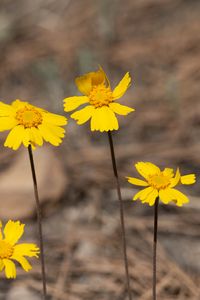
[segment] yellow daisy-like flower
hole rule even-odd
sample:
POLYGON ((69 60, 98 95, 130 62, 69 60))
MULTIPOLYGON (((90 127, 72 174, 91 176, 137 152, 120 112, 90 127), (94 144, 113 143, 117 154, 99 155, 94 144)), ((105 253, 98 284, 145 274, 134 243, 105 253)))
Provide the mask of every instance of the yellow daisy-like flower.
POLYGON ((118 130, 119 126, 118 121, 115 114, 124 115, 134 111, 134 109, 120 104, 114 101, 122 97, 130 85, 131 78, 128 72, 122 79, 112 92, 109 81, 105 73, 102 68, 95 72, 91 72, 84 75, 76 78, 75 82, 79 90, 84 96, 79 96, 69 97, 64 99, 64 110, 67 112, 73 111, 83 104, 88 104, 85 107, 73 113, 70 117, 76 120, 78 125, 84 124, 86 122, 91 119, 91 131, 107 131, 118 130))
POLYGON ((37 145, 42 147, 43 143, 43 140, 50 143, 55 146, 57 146, 61 143, 63 138, 65 134, 65 130, 61 126, 67 125, 67 119, 63 116, 51 113, 45 110, 32 105, 27 102, 25 102, 18 100, 14 100, 10 106, 0 101, 0 131, 11 130, 6 139, 4 146, 17 150, 23 142, 23 146, 27 147, 31 144, 33 148, 37 145))
POLYGON ((30 257, 34 257, 38 258, 39 250, 36 244, 26 243, 16 244, 23 234, 25 225, 20 223, 19 221, 13 221, 9 220, 5 226, 2 233, 2 224, 0 221, 0 272, 5 268, 5 274, 7 278, 16 278, 16 267, 14 261, 17 261, 26 272, 32 269, 32 267, 24 256, 30 257))
POLYGON ((179 175, 181 174, 178 168, 175 175, 172 168, 166 168, 162 171, 155 165, 149 162, 137 162, 135 166, 140 175, 145 178, 145 181, 143 180, 131 177, 127 177, 129 183, 134 185, 147 187, 135 194, 133 200, 141 199, 142 203, 147 203, 151 206, 155 204, 155 201, 157 197, 165 204, 167 204, 173 200, 177 206, 181 206, 189 201, 188 197, 181 192, 174 188, 176 185, 181 184, 187 185, 194 184, 196 180, 195 174, 191 174, 183 176, 179 175))

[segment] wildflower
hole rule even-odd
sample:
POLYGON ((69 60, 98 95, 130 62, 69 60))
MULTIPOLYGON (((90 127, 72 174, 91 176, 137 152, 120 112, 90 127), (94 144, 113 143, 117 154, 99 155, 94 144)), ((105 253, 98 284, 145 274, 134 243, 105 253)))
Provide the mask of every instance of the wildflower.
POLYGON ((142 203, 147 203, 151 206, 155 204, 156 199, 158 196, 164 204, 168 204, 171 200, 175 202, 177 206, 181 206, 189 201, 188 197, 178 190, 173 188, 179 184, 189 185, 195 183, 196 179, 194 174, 186 175, 182 177, 178 168, 175 175, 172 168, 166 168, 162 171, 155 165, 149 162, 137 162, 135 166, 140 175, 145 178, 145 181, 137 178, 127 177, 129 183, 134 185, 147 187, 135 194, 133 200, 141 199, 142 203))
POLYGON ((24 256, 33 257, 38 257, 39 252, 39 248, 35 244, 27 243, 16 244, 23 234, 25 225, 20 223, 19 221, 11 221, 11 220, 6 223, 2 234, 2 224, 0 221, 0 272, 5 268, 5 274, 7 278, 16 278, 16 267, 14 261, 20 262, 19 263, 26 272, 32 269, 32 267, 24 256))
POLYGON ((27 102, 25 102, 18 100, 14 100, 10 106, 0 101, 0 131, 11 130, 6 139, 4 146, 17 150, 23 142, 23 144, 26 148, 30 145, 34 148, 36 145, 41 146, 43 145, 43 140, 50 143, 55 146, 57 146, 61 143, 64 136, 65 132, 64 128, 60 127, 67 124, 67 120, 65 117, 55 114, 49 112, 45 110, 32 105, 27 102))
POLYGON ((91 119, 91 131, 107 131, 118 130, 119 126, 118 121, 115 114, 122 115, 126 115, 129 113, 134 111, 134 109, 120 104, 115 102, 115 101, 123 96, 130 85, 131 79, 129 73, 126 73, 122 80, 118 84, 113 91, 111 90, 110 83, 105 73, 101 67, 97 72, 91 72, 84 75, 76 78, 75 82, 79 90, 84 96, 79 96, 69 97, 64 99, 64 110, 67 112, 73 111, 83 104, 87 104, 85 107, 73 113, 71 116, 72 119, 76 120, 78 125, 84 124, 86 122, 91 119))

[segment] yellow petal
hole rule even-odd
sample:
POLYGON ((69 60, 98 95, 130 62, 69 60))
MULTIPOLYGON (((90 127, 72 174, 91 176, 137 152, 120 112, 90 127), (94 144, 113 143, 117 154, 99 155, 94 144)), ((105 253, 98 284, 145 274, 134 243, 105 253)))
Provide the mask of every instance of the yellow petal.
POLYGON ((139 162, 135 164, 135 166, 140 175, 144 177, 145 179, 149 179, 147 178, 152 175, 160 174, 160 169, 155 165, 149 162, 139 162))
POLYGON ((39 251, 39 247, 38 249, 37 245, 29 243, 21 243, 23 244, 18 244, 14 246, 14 251, 13 255, 20 256, 37 257, 38 257, 39 251))
POLYGON ((0 116, 2 117, 6 117, 12 115, 13 117, 16 111, 11 105, 8 105, 2 102, 0 102, 0 116))
POLYGON ((179 169, 178 167, 176 173, 175 177, 170 180, 171 184, 170 182, 170 188, 174 187, 180 182, 180 178, 181 178, 179 169))
POLYGON ((33 127, 31 128, 27 128, 25 129, 26 133, 24 136, 23 143, 25 147, 28 147, 30 144, 34 150, 36 148, 34 147, 38 144, 37 143, 35 139, 35 135, 33 134, 33 130, 32 130, 33 128, 37 130, 38 130, 37 128, 33 127))
POLYGON ((65 129, 61 127, 52 125, 53 124, 49 124, 45 125, 51 132, 53 135, 59 137, 59 138, 63 138, 65 135, 65 129))
POLYGON ((15 265, 11 260, 7 259, 3 259, 3 261, 5 268, 5 273, 7 278, 16 278, 16 269, 15 265))
POLYGON ((24 270, 27 272, 31 270, 32 268, 32 267, 27 260, 27 259, 21 256, 17 255, 13 255, 12 258, 13 259, 19 262, 24 270))
POLYGON ((188 203, 189 201, 188 197, 181 192, 175 189, 168 189, 168 193, 171 198, 172 201, 175 201, 177 206, 182 206, 184 204, 188 203))
POLYGON ((109 82, 105 73, 101 67, 100 66, 98 71, 92 72, 87 73, 82 76, 76 78, 75 81, 76 84, 80 92, 85 95, 89 95, 89 94, 91 91, 93 86, 97 85, 104 84, 106 80, 109 85, 109 82))
POLYGON ((187 185, 194 184, 196 182, 196 178, 195 174, 189 174, 187 175, 181 176, 181 183, 185 185, 187 185))
POLYGON ((115 102, 111 103, 110 102, 109 106, 114 112, 120 115, 126 115, 130 113, 131 112, 135 111, 134 109, 120 104, 118 103, 113 103, 115 102))
POLYGON ((170 193, 170 189, 162 189, 164 190, 160 190, 159 193, 160 200, 165 204, 168 204, 171 200, 172 202, 172 197, 170 193))
POLYGON ((103 84, 107 78, 106 74, 102 68, 103 67, 99 66, 99 70, 98 70, 95 72, 87 73, 90 74, 92 82, 92 86, 97 85, 103 84))
POLYGON ((32 134, 30 128, 26 128, 25 130, 24 128, 23 139, 23 145, 26 147, 28 147, 30 143, 30 142, 34 142, 33 139, 32 134))
POLYGON ((7 137, 6 142, 5 140, 4 146, 7 147, 14 149, 12 150, 17 150, 21 144, 23 140, 24 136, 24 127, 21 125, 17 125, 19 126, 14 127, 10 132, 7 137))
POLYGON ((82 76, 78 77, 75 80, 75 84, 76 82, 77 87, 81 93, 85 95, 89 95, 90 92, 92 88, 92 79, 90 73, 89 73, 87 74, 86 74, 82 76))
POLYGON ((19 109, 24 108, 26 106, 32 106, 27 102, 25 102, 18 99, 14 100, 11 104, 12 107, 18 110, 19 109))
POLYGON ((9 220, 5 226, 4 231, 5 241, 6 241, 12 245, 13 245, 20 239, 24 232, 24 227, 25 225, 20 223, 19 221, 13 221, 9 220))
POLYGON ((44 125, 45 124, 42 124, 38 126, 38 130, 39 129, 42 136, 45 141, 50 143, 55 146, 59 146, 59 145, 62 141, 62 140, 59 136, 55 135, 49 127, 44 125))
POLYGON ((137 193, 136 194, 133 198, 133 200, 137 200, 138 199, 142 200, 142 201, 146 199, 149 194, 154 190, 152 187, 148 187, 142 190, 137 193))
POLYGON ((15 118, 13 117, 0 117, 0 131, 10 130, 11 129, 18 124, 17 123, 17 122, 15 118))
POLYGON ((70 97, 66 98, 62 101, 64 101, 64 110, 67 112, 71 111, 77 108, 81 105, 89 102, 89 98, 86 96, 73 96, 75 97, 70 97))
POLYGON ((128 182, 134 185, 141 186, 147 186, 150 185, 146 182, 142 180, 136 178, 130 177, 126 177, 128 180, 128 182))
POLYGON ((40 146, 44 145, 43 144, 43 140, 42 136, 40 132, 37 128, 33 127, 31 129, 32 135, 36 144, 40 146))
POLYGON ((3 270, 4 266, 3 260, 1 258, 0 260, 0 272, 3 270))
POLYGON ((101 108, 96 108, 94 112, 93 113, 91 121, 91 130, 94 131, 98 131, 102 132, 107 131, 118 130, 119 127, 117 118, 116 117, 114 113, 110 108, 106 106, 102 106, 101 108))
POLYGON ((147 203, 151 206, 153 206, 155 203, 156 198, 158 197, 158 191, 155 189, 153 189, 142 202, 143 203, 147 203))
POLYGON ((94 106, 90 105, 76 112, 74 112, 71 116, 72 119, 76 120, 78 125, 84 124, 86 122, 91 118, 95 110, 94 106))
POLYGON ((131 81, 131 78, 128 72, 127 72, 120 82, 119 83, 115 88, 113 91, 113 99, 118 99, 122 97, 130 85, 131 81))
POLYGON ((171 168, 165 168, 163 172, 163 175, 168 177, 171 178, 174 176, 174 170, 171 168))
POLYGON ((51 113, 47 112, 46 112, 42 114, 43 121, 57 126, 63 126, 67 124, 67 118, 64 117, 64 116, 51 113))

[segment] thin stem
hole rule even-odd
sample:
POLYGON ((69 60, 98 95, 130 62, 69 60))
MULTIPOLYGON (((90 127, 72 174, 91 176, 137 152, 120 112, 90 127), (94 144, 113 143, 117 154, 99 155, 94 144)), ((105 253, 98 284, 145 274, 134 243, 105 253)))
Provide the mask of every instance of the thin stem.
POLYGON ((117 191, 120 207, 120 216, 121 224, 122 240, 123 248, 124 264, 125 268, 126 280, 127 289, 129 297, 129 300, 132 300, 130 285, 129 267, 128 263, 127 252, 126 238, 125 231, 124 212, 122 196, 121 197, 121 192, 119 180, 117 168, 115 155, 113 142, 112 135, 111 131, 108 131, 108 136, 110 148, 112 162, 113 170, 116 181, 116 185, 117 191))
POLYGON ((159 197, 157 197, 155 202, 154 209, 154 229, 153 246, 153 287, 152 285, 153 289, 152 291, 153 293, 153 300, 156 300, 156 290, 157 272, 157 240, 158 222, 158 213, 159 197))
POLYGON ((36 175, 35 170, 33 155, 31 145, 29 145, 28 148, 29 157, 30 161, 32 176, 33 180, 34 192, 36 204, 37 212, 38 230, 39 235, 40 251, 41 269, 42 276, 43 290, 43 299, 46 300, 47 293, 46 284, 45 262, 44 257, 43 235, 42 232, 42 218, 40 204, 38 190, 36 175))

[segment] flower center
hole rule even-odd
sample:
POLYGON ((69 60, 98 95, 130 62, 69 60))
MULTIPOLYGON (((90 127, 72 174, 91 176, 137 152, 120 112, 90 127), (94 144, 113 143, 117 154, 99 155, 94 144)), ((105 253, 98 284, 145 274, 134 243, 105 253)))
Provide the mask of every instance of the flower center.
POLYGON ((111 93, 110 87, 106 87, 105 85, 97 85, 96 87, 95 85, 90 93, 89 97, 89 101, 91 105, 95 106, 95 108, 98 108, 104 106, 108 106, 113 100, 112 95, 112 91, 111 93))
POLYGON ((5 241, 0 241, 0 259, 4 259, 9 258, 12 256, 14 250, 12 246, 8 243, 5 241))
POLYGON ((153 175, 149 177, 148 181, 149 185, 155 188, 156 189, 164 189, 169 186, 170 182, 169 178, 165 176, 162 173, 158 175, 153 175))
POLYGON ((16 116, 17 122, 18 120, 19 125, 23 125, 26 128, 36 127, 42 123, 42 116, 40 112, 34 108, 31 108, 25 107, 17 111, 16 116))

